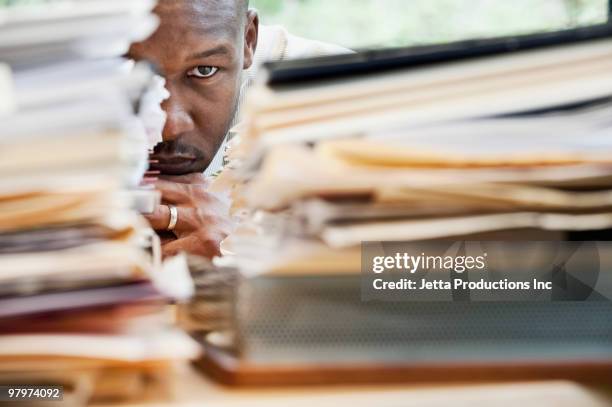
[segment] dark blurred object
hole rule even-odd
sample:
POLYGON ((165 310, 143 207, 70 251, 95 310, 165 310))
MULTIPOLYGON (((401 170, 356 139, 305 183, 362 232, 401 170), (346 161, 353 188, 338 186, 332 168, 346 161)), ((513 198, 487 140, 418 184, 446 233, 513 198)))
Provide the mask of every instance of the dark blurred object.
POLYGON ((284 84, 290 86, 313 81, 322 81, 368 75, 374 72, 378 74, 401 70, 419 69, 444 63, 462 61, 544 49, 561 45, 571 45, 610 37, 612 33, 612 24, 601 25, 579 28, 563 31, 501 38, 464 41, 450 44, 368 51, 344 55, 292 61, 272 62, 266 64, 268 75, 267 79, 269 86, 281 88, 284 84))

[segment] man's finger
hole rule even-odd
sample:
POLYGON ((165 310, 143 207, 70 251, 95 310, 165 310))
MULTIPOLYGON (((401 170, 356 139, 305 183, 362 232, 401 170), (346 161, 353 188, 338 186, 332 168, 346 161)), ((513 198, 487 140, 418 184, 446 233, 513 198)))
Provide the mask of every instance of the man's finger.
POLYGON ((155 188, 162 193, 162 200, 164 203, 179 204, 188 203, 190 199, 186 185, 162 179, 156 180, 155 188))
POLYGON ((168 226, 170 222, 170 211, 168 205, 158 205, 153 213, 144 215, 149 222, 152 228, 157 231, 166 231, 168 226))
POLYGON ((159 175, 159 179, 181 184, 195 184, 207 186, 210 182, 207 177, 200 173, 193 173, 191 174, 177 176, 163 175, 159 175))
POLYGON ((212 194, 207 191, 208 185, 201 183, 192 183, 186 184, 170 181, 166 179, 161 179, 156 182, 155 186, 162 194, 162 202, 166 204, 173 204, 186 206, 207 205, 215 205, 222 201, 216 194, 212 194))
MULTIPOLYGON (((177 211, 177 222, 172 231, 173 234, 189 232, 197 229, 198 225, 192 214, 192 210, 189 208, 175 206, 177 211)), ((145 215, 151 226, 155 230, 159 232, 168 231, 168 227, 170 223, 170 209, 168 205, 162 204, 156 210, 153 214, 145 215)))
POLYGON ((172 257, 177 255, 181 253, 190 253, 190 247, 194 244, 191 242, 195 239, 191 236, 190 236, 180 239, 162 245, 162 254, 163 258, 172 257))
POLYGON ((164 258, 171 257, 182 253, 195 254, 199 256, 203 256, 208 258, 212 258, 221 254, 218 246, 213 244, 203 244, 194 236, 190 236, 180 239, 167 243, 162 246, 162 254, 164 258))

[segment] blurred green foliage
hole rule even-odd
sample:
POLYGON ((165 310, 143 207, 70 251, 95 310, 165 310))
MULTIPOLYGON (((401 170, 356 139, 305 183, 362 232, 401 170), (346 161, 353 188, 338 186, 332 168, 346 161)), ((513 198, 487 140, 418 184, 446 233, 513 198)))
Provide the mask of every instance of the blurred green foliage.
POLYGON ((49 1, 50 0, 0 0, 0 7, 4 7, 18 5, 25 5, 30 4, 41 3, 49 1))
POLYGON ((560 29, 602 22, 607 19, 607 0, 394 0, 251 0, 253 6, 259 10, 264 24, 282 24, 292 33, 306 37, 335 43, 353 48, 367 48, 385 46, 399 46, 445 42, 469 38, 477 38, 528 33, 560 29))

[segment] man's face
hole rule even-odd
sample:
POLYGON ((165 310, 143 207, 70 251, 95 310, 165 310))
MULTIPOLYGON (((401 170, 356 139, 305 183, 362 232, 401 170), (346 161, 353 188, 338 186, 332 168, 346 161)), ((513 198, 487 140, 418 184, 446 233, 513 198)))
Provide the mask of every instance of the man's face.
POLYGON ((161 0, 155 11, 161 19, 161 26, 149 40, 132 45, 129 56, 137 60, 148 60, 158 68, 166 79, 166 86, 172 96, 161 105, 167 113, 167 122, 163 132, 163 142, 156 147, 152 158, 159 162, 152 165, 152 169, 170 175, 179 175, 202 172, 208 167, 229 129, 237 104, 243 70, 251 66, 257 40, 258 19, 255 13, 246 11, 241 0, 161 0))

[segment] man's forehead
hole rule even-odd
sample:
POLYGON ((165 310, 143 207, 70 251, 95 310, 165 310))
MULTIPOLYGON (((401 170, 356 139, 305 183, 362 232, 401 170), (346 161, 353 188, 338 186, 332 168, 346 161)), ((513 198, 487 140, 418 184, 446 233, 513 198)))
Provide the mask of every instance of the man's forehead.
POLYGON ((166 29, 174 32, 178 34, 182 31, 192 33, 198 35, 211 35, 235 37, 241 29, 241 9, 242 0, 160 0, 155 10, 161 19, 161 25, 160 30, 166 29), (178 30, 181 26, 185 30, 178 30))

